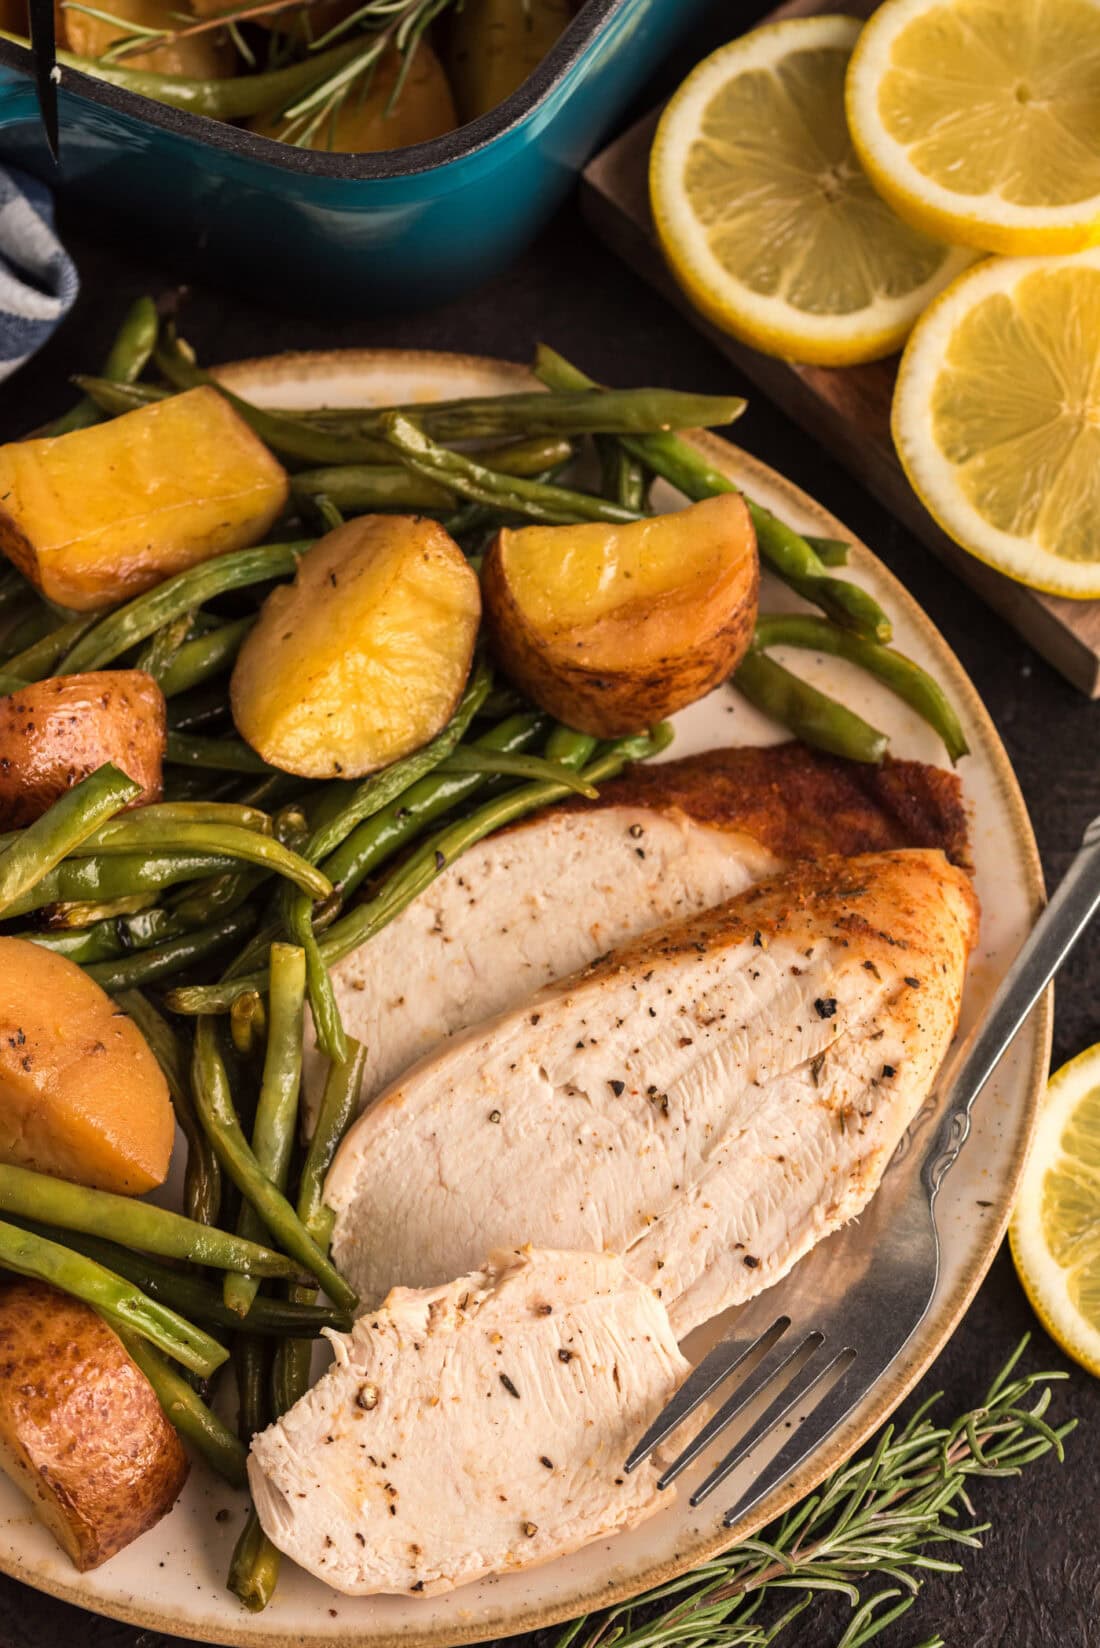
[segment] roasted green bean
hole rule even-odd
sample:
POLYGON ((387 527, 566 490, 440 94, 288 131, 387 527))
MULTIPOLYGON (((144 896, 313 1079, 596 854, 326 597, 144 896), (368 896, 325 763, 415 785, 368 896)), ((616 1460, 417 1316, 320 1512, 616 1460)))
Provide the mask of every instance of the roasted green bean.
POLYGON ((822 564, 830 568, 847 564, 850 551, 850 544, 843 540, 810 534, 804 534, 806 541, 817 555, 822 564))
MULTIPOLYGON (((342 1062, 331 1061, 309 1149, 300 1175, 297 1207, 298 1217, 326 1252, 331 1232, 331 1214, 322 1201, 324 1183, 335 1152, 356 1112, 367 1050, 352 1038, 348 1038, 348 1058, 342 1062)), ((272 1372, 272 1386, 276 1411, 282 1413, 292 1406, 308 1388, 313 1345, 307 1337, 285 1338, 276 1348, 272 1372)), ((292 1283, 289 1293, 297 1308, 310 1308, 311 1290, 292 1283)))
MULTIPOLYGON (((112 901, 120 897, 140 894, 234 870, 237 865, 235 859, 209 854, 163 854, 134 853, 126 856, 101 856, 65 859, 26 893, 11 903, 4 912, 5 920, 32 910, 60 903, 112 901)), ((5 862, 0 855, 0 871, 5 862)))
MULTIPOLYGON (((279 1190, 285 1192, 296 1128, 301 1074, 305 987, 305 954, 299 946, 277 943, 271 946, 266 1048, 262 1081, 253 1129, 252 1148, 258 1167, 279 1190)), ((223 1295, 226 1306, 243 1318, 259 1291, 255 1271, 243 1266, 224 1278, 223 1295)), ((259 1240, 265 1229, 252 1207, 245 1201, 238 1219, 238 1234, 250 1243, 259 1240)))
POLYGON ((39 640, 8 659, 5 664, 5 674, 13 676, 26 683, 36 682, 55 672, 58 661, 99 621, 97 614, 75 617, 52 629, 39 640))
MULTIPOLYGON (((159 320, 154 301, 149 297, 139 297, 131 306, 104 362, 101 375, 107 381, 131 383, 139 378, 152 353, 159 327, 159 320)), ((48 434, 55 437, 99 422, 99 408, 86 396, 49 426, 48 434)))
POLYGON ((105 821, 141 793, 141 786, 109 762, 62 794, 42 816, 20 833, 18 839, 0 855, 0 912, 10 916, 20 912, 26 898, 70 852, 105 821))
POLYGON ((221 1168, 196 1114, 190 1090, 189 1049, 184 1048, 176 1031, 137 988, 116 993, 116 1005, 133 1019, 150 1047, 165 1077, 178 1125, 184 1135, 187 1151, 183 1196, 184 1209, 189 1218, 203 1224, 216 1224, 221 1202, 221 1168))
POLYGON ((321 1245, 328 1246, 328 1222, 322 1200, 324 1183, 337 1149, 356 1111, 368 1049, 349 1036, 347 1061, 331 1062, 312 1135, 300 1175, 297 1208, 300 1221, 321 1245))
POLYGON ((238 773, 271 775, 276 771, 240 739, 232 738, 209 738, 171 730, 168 734, 166 757, 169 763, 238 773))
POLYGON ((147 804, 138 812, 113 819, 99 829, 81 845, 80 852, 88 856, 113 842, 129 841, 137 845, 167 829, 181 825, 227 826, 268 836, 273 834, 272 818, 264 810, 243 803, 203 800, 156 803, 147 804))
POLYGON ((227 1352, 218 1342, 173 1311, 146 1296, 128 1281, 75 1251, 5 1221, 0 1221, 0 1267, 43 1281, 93 1306, 111 1320, 131 1329, 194 1372, 206 1377, 226 1360, 227 1352))
POLYGON ((296 1272, 293 1262, 254 1238, 234 1235, 134 1198, 84 1186, 11 1164, 0 1164, 0 1213, 44 1222, 58 1228, 98 1235, 128 1248, 256 1277, 288 1277, 296 1272))
POLYGON ((123 956, 124 948, 115 920, 107 919, 80 930, 53 932, 28 931, 8 935, 24 938, 55 954, 61 955, 84 967, 123 956))
POLYGON ((597 749, 599 741, 595 736, 579 732, 562 724, 558 724, 552 730, 545 746, 545 757, 549 762, 572 769, 579 769, 589 761, 597 749))
POLYGON ((813 746, 855 761, 871 764, 881 763, 889 742, 887 737, 856 714, 791 673, 761 651, 752 647, 733 676, 734 683, 750 703, 813 746))
MULTIPOLYGON (((316 501, 324 497, 345 516, 367 513, 393 511, 441 512, 455 509, 455 495, 444 484, 410 472, 406 467, 391 462, 366 465, 339 465, 299 472, 293 478, 292 489, 296 497, 316 501)), ((566 440, 544 437, 532 440, 477 450, 468 454, 500 474, 530 478, 561 468, 572 456, 572 445, 566 440)))
MULTIPOLYGON (((418 836, 422 829, 477 793, 485 781, 481 773, 465 776, 432 774, 410 787, 358 827, 321 865, 343 899, 349 897, 369 874, 418 836)), ((538 712, 526 711, 510 717, 474 741, 472 748, 509 753, 527 749, 537 738, 546 721, 538 712)))
MULTIPOLYGON (((267 1605, 276 1586, 281 1559, 278 1551, 263 1533, 254 1506, 250 1506, 246 1522, 233 1552, 227 1582, 229 1588, 250 1611, 260 1611, 267 1605)), ((239 1394, 239 1427, 243 1442, 265 1427, 272 1415, 268 1394, 268 1364, 267 1347, 250 1335, 240 1334, 235 1342, 234 1355, 239 1394)))
POLYGON ((304 954, 314 1030, 319 1048, 329 1058, 341 1060, 347 1058, 347 1043, 341 1015, 334 988, 314 931, 311 903, 304 894, 292 894, 286 899, 285 916, 288 933, 304 954))
POLYGON ((194 614, 187 610, 152 633, 137 656, 136 667, 149 674, 160 684, 191 630, 194 614))
POLYGON ((597 799, 598 791, 568 765, 532 755, 508 754, 467 747, 456 750, 440 764, 440 770, 446 773, 470 773, 493 774, 535 781, 558 783, 588 799, 597 799))
POLYGON ((330 409, 312 416, 315 423, 361 435, 383 435, 392 416, 414 419, 429 437, 441 442, 563 435, 642 433, 728 425, 742 414, 747 403, 740 396, 710 396, 648 388, 607 391, 590 384, 584 389, 550 396, 534 391, 410 404, 388 408, 330 409))
POLYGON ((211 1468, 237 1489, 245 1487, 247 1449, 189 1384, 156 1350, 137 1335, 116 1326, 124 1347, 149 1381, 166 1416, 183 1439, 192 1445, 211 1468))
POLYGON ((151 985, 173 977, 247 937, 255 925, 257 917, 253 909, 248 907, 231 912, 208 927, 189 932, 126 956, 87 964, 84 969, 100 986, 111 994, 151 985))
POLYGON ((800 614, 777 614, 758 618, 754 645, 765 651, 774 646, 788 646, 827 653, 844 658, 881 680, 889 689, 913 708, 939 735, 953 764, 968 752, 968 744, 958 716, 937 682, 922 668, 902 654, 817 617, 800 614))
POLYGON ((223 672, 233 663, 244 639, 256 621, 254 617, 246 617, 224 623, 203 635, 185 641, 163 673, 159 683, 166 697, 171 698, 200 686, 223 672))
MULTIPOLYGON (((139 813, 119 824, 117 832, 101 832, 88 857, 126 856, 140 850, 154 854, 203 853, 257 865, 284 877, 315 899, 326 899, 332 890, 331 884, 321 871, 277 840, 254 829, 228 825, 148 820, 139 813)), ((0 857, 0 878, 5 860, 0 857)))
POLYGON ((317 1279, 336 1305, 352 1310, 357 1301, 353 1291, 304 1228, 287 1199, 260 1168, 242 1130, 232 1100, 228 1078, 217 1043, 215 1020, 202 1016, 197 1027, 195 1039, 193 1086, 196 1108, 221 1164, 247 1201, 253 1205, 270 1234, 317 1279))
POLYGON ((638 518, 637 513, 591 495, 539 481, 501 475, 466 456, 434 443, 417 424, 400 414, 391 414, 381 424, 387 440, 411 471, 449 487, 454 492, 474 502, 486 504, 499 511, 550 524, 572 524, 592 520, 624 525, 638 518))
POLYGON ((443 512, 454 509, 454 495, 444 486, 425 477, 412 474, 403 465, 391 464, 343 465, 312 469, 300 472, 293 477, 292 492, 297 499, 315 502, 323 497, 345 516, 388 511, 443 512))
POLYGON ((299 558, 310 546, 311 540, 299 540, 286 543, 258 546, 218 556, 180 572, 106 616, 68 652, 59 665, 59 674, 102 669, 171 620, 226 592, 275 579, 285 579, 294 573, 299 558))

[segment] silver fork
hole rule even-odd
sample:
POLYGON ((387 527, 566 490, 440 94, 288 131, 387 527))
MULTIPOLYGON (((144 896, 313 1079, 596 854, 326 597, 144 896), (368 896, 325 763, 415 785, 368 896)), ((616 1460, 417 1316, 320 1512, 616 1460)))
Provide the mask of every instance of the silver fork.
POLYGON ((772 1394, 771 1402, 689 1496, 694 1507, 708 1497, 766 1437, 817 1399, 793 1435, 723 1516, 726 1527, 740 1520, 797 1470, 847 1417, 900 1354, 930 1307, 940 1270, 935 1211, 937 1193, 969 1134, 972 1104, 1036 1002, 1100 907, 1100 820, 1088 826, 1080 850, 1001 983, 985 1017, 966 1042, 944 1086, 947 1098, 928 1147, 921 1153, 914 1133, 900 1150, 861 1220, 818 1245, 784 1280, 752 1302, 737 1316, 736 1331, 702 1359, 632 1452, 625 1468, 633 1471, 719 1389, 740 1376, 717 1411, 665 1469, 658 1486, 668 1486, 757 1399, 772 1394))

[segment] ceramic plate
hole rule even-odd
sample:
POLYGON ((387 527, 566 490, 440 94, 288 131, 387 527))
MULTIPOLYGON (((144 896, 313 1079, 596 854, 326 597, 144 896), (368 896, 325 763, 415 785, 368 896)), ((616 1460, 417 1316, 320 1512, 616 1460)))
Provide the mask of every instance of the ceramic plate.
MULTIPOLYGON (((230 1644, 431 1648, 517 1633, 566 1619, 644 1590, 702 1562, 750 1528, 721 1529, 721 1512, 748 1478, 733 1477, 727 1491, 692 1511, 684 1494, 640 1528, 545 1565, 434 1597, 344 1598, 287 1563, 273 1602, 260 1616, 249 1615, 224 1588, 228 1560, 244 1511, 244 1500, 197 1465, 172 1515, 97 1572, 78 1576, 6 1478, 0 1478, 0 1568, 31 1585, 92 1610, 171 1634, 230 1644)), ((1006 1224, 1047 1067, 1051 1019, 1049 999, 1038 1009, 979 1100, 971 1139, 938 1199, 943 1266, 934 1302, 903 1358, 799 1474, 763 1504, 750 1521, 758 1527, 812 1487, 885 1419, 934 1358, 955 1327, 991 1261, 1006 1224)), ((915 602, 866 547, 854 542, 848 574, 876 595, 894 619, 896 645, 937 675, 960 711, 972 752, 960 766, 972 818, 973 850, 984 921, 964 1000, 963 1030, 973 1023, 1018 948, 1043 899, 1041 869, 1027 813, 1004 749, 961 665, 915 602)), ((222 375, 237 391, 270 406, 385 404, 530 387, 525 369, 487 359, 391 351, 284 356, 227 367, 222 375)), ((892 753, 935 763, 945 760, 935 735, 906 706, 843 661, 800 653, 795 667, 890 733, 892 753)), ((852 540, 845 527, 772 470, 717 438, 703 437, 709 459, 798 529, 852 540)), ((770 743, 787 736, 724 687, 678 717, 674 756, 729 743, 770 743)), ((696 1359, 718 1336, 715 1323, 689 1339, 687 1350, 696 1359)), ((764 607, 797 604, 765 577, 764 607)), ((675 507, 677 497, 667 489, 664 507, 675 507)))

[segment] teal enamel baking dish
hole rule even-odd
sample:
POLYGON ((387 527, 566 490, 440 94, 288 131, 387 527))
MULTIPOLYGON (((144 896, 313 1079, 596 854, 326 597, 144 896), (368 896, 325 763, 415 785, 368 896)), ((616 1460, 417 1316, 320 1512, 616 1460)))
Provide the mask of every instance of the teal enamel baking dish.
POLYGON ((61 168, 57 174, 42 139, 27 50, 0 40, 0 158, 23 167, 87 201, 126 216, 198 275, 284 294, 295 303, 427 305, 469 287, 499 268, 528 242, 568 189, 576 173, 666 52, 703 12, 708 0, 587 0, 533 76, 500 107, 445 136, 404 149, 361 155, 311 151, 276 143, 239 128, 176 110, 66 68, 60 72, 61 168))

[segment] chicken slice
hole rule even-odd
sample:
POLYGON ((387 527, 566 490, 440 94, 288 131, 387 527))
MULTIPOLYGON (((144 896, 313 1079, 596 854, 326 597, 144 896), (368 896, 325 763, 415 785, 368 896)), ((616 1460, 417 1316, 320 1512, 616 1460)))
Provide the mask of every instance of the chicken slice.
MULTIPOLYGON (((967 859, 966 820, 955 775, 919 763, 890 761, 873 768, 821 754, 795 743, 767 748, 729 748, 634 770, 604 787, 596 803, 569 802, 481 842, 446 871, 386 929, 383 941, 366 943, 331 970, 346 1030, 368 1048, 360 1104, 455 1032, 517 1005, 546 984, 578 970, 606 950, 655 927, 724 901, 792 860, 908 846, 939 846, 958 862, 967 859)), ((304 1080, 311 1112, 318 1105, 327 1065, 308 1038, 304 1080)))
POLYGON ((431 1290, 395 1289, 377 1311, 361 1317, 349 1335, 331 1335, 336 1363, 292 1409, 253 1441, 247 1474, 263 1529, 279 1548, 328 1584, 348 1594, 387 1592, 439 1593, 481 1577, 542 1562, 641 1521, 659 1509, 655 1470, 648 1466, 625 1477, 621 1462, 687 1371, 661 1303, 611 1255, 523 1250, 495 1254, 484 1269, 431 1290))
POLYGON ((428 1286, 470 1269, 487 1250, 523 1244, 614 1251, 665 1300, 678 1339, 700 1322, 772 1284, 812 1245, 859 1212, 875 1189, 890 1155, 929 1092, 956 1025, 968 955, 976 935, 977 905, 968 878, 938 851, 914 850, 826 860, 796 868, 710 910, 638 939, 496 1019, 461 1033, 391 1086, 353 1125, 333 1164, 324 1195, 335 1212, 334 1258, 365 1301, 378 1300, 395 1284, 428 1286))

